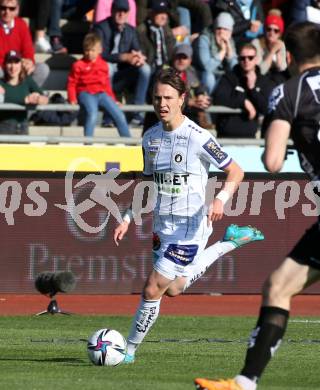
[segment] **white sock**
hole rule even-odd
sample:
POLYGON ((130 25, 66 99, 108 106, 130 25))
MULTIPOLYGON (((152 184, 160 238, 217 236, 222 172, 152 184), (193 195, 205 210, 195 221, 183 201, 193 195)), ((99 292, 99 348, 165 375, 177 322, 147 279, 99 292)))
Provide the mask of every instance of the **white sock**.
POLYGON ((245 390, 256 390, 257 386, 257 384, 256 383, 245 376, 241 375, 238 375, 234 378, 238 385, 239 384, 245 390))
POLYGON ((159 314, 160 309, 160 305, 161 299, 157 300, 145 300, 142 298, 139 306, 137 310, 131 326, 130 332, 127 341, 127 354, 134 355, 135 351, 146 335, 155 322, 159 314))
POLYGON ((204 274, 209 267, 219 258, 225 254, 235 249, 236 248, 232 242, 228 241, 219 241, 205 249, 198 257, 197 265, 192 267, 192 274, 187 277, 185 286, 183 292, 189 287, 204 274))

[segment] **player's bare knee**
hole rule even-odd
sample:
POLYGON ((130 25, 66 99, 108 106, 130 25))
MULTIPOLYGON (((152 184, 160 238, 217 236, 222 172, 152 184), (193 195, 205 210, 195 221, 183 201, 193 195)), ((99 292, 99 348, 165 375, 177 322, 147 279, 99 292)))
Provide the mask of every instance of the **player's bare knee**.
POLYGON ((143 295, 144 299, 149 300, 154 300, 159 299, 159 290, 157 287, 157 286, 152 285, 148 285, 144 288, 143 295))

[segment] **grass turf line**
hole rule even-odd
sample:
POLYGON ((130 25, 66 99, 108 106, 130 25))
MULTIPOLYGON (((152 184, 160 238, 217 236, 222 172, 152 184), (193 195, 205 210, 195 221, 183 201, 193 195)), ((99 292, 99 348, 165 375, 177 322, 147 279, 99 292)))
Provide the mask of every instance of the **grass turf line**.
MULTIPOLYGON (((127 336, 132 317, 94 316, 54 316, 36 317, 0 317, 0 390, 55 390, 59 389, 112 390, 193 390, 193 378, 198 376, 215 377, 231 377, 241 370, 246 348, 246 340, 255 323, 255 317, 182 317, 164 316, 159 318, 156 324, 138 351, 136 364, 114 367, 97 367, 92 365, 87 358, 85 341, 95 330, 106 327, 115 329, 127 336)), ((320 356, 320 337, 317 323, 293 322, 289 324, 286 340, 267 369, 258 390, 286 390, 319 389, 318 363, 320 356)))

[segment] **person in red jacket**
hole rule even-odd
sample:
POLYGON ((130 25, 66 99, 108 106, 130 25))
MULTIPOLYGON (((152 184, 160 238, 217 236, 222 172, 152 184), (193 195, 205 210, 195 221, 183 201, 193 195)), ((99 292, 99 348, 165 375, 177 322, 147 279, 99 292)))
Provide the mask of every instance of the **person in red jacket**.
POLYGON ((99 107, 112 118, 118 129, 120 136, 126 137, 130 137, 128 125, 124 114, 120 109, 111 86, 109 72, 108 63, 102 59, 101 55, 102 51, 102 44, 101 39, 96 33, 89 33, 84 37, 83 45, 84 57, 73 64, 69 75, 67 88, 68 92, 68 99, 71 104, 79 104, 84 113, 84 130, 86 136, 93 136, 98 114, 99 107))
POLYGON ((43 63, 35 64, 34 55, 34 50, 31 33, 26 23, 22 18, 18 17, 19 11, 19 0, 0 0, 0 78, 3 78, 3 65, 6 54, 12 50, 21 53, 22 57, 22 66, 27 75, 31 75, 38 85, 42 86, 47 78, 50 70, 47 64, 43 63))

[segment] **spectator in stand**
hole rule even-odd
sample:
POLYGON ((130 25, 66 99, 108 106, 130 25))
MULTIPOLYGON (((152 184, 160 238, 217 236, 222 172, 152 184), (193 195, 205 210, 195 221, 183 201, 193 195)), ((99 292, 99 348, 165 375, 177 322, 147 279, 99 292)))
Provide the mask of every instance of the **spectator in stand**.
POLYGON ((38 85, 42 86, 49 74, 49 68, 47 64, 43 63, 39 64, 35 64, 34 57, 34 49, 30 31, 24 20, 18 16, 19 12, 19 4, 18 0, 0 0, 0 77, 3 77, 3 67, 5 54, 11 50, 21 53, 22 57, 22 66, 27 75, 31 75, 38 85))
POLYGON ((62 18, 80 20, 85 18, 86 13, 93 9, 97 0, 50 0, 51 4, 50 9, 50 15, 49 19, 48 32, 50 39, 51 46, 54 53, 67 53, 67 48, 63 44, 63 39, 60 24, 61 17, 62 18))
POLYGON ((257 51, 255 46, 250 43, 242 45, 239 54, 239 64, 234 67, 233 71, 225 74, 221 79, 217 87, 213 96, 213 100, 214 104, 228 106, 234 108, 239 108, 243 109, 243 113, 239 114, 218 114, 216 125, 218 137, 254 138, 256 135, 259 123, 259 115, 264 115, 267 113, 268 99, 274 85, 270 81, 266 76, 261 75, 257 63, 257 51))
POLYGON ((320 25, 320 0, 293 0, 291 5, 290 20, 293 23, 297 23, 307 21, 315 23, 320 25))
POLYGON ((35 48, 36 52, 41 53, 51 53, 52 49, 50 44, 46 37, 46 30, 49 18, 50 10, 50 0, 25 0, 20 2, 20 16, 27 16, 30 20, 30 27, 34 34, 34 38, 35 48))
MULTIPOLYGON (((1 100, 5 103, 13 103, 21 105, 30 104, 35 105, 48 103, 48 98, 41 89, 30 76, 27 75, 23 66, 23 59, 20 53, 12 50, 5 55, 4 62, 4 78, 0 82, 0 95, 2 96, 1 100)), ((24 111, 0 110, 0 132, 3 134, 26 134, 28 129, 27 116, 27 112, 24 111)))
POLYGON ((231 70, 237 62, 237 56, 234 42, 232 38, 232 33, 234 25, 234 21, 232 17, 229 13, 223 12, 217 16, 212 27, 204 30, 199 37, 194 43, 194 64, 201 74, 201 81, 207 88, 208 93, 212 95, 218 80, 223 72, 231 70))
MULTIPOLYGON (((213 126, 208 120, 207 113, 204 111, 210 106, 211 100, 206 92, 206 88, 201 84, 196 71, 192 66, 192 47, 187 44, 180 44, 175 47, 172 62, 172 66, 179 74, 182 79, 186 84, 188 88, 188 94, 185 100, 185 106, 183 111, 189 118, 197 123, 203 128, 212 130, 213 126)), ((158 122, 157 117, 154 112, 148 112, 144 124, 144 131, 158 122)))
POLYGON ((149 65, 151 65, 152 73, 153 74, 165 65, 168 65, 172 58, 174 47, 176 42, 171 29, 168 24, 168 14, 169 10, 167 1, 163 0, 152 0, 150 16, 146 21, 138 26, 137 30, 143 54, 146 56, 146 60, 149 65))
MULTIPOLYGON (((211 25, 212 23, 212 15, 210 11, 210 8, 206 2, 195 0, 171 0, 168 2, 169 6, 169 24, 178 42, 181 42, 191 34, 195 33, 194 37, 203 30, 202 29, 211 25), (192 15, 192 23, 191 19, 190 15, 192 15)), ((137 25, 143 23, 148 17, 150 9, 150 0, 136 0, 137 8, 137 25)))
POLYGON ((83 48, 84 54, 83 58, 73 63, 71 71, 68 80, 68 99, 71 104, 79 104, 84 113, 85 119, 84 131, 86 136, 93 136, 98 114, 99 107, 112 118, 118 129, 120 136, 127 137, 131 137, 125 116, 117 103, 111 86, 108 65, 101 57, 102 49, 101 37, 94 33, 90 33, 85 36, 83 43, 83 48))
POLYGON ((233 37, 238 48, 242 44, 260 36, 263 34, 263 27, 264 15, 262 5, 260 0, 211 0, 213 17, 223 11, 231 14, 234 20, 233 37))
POLYGON ((258 64, 262 75, 267 75, 277 85, 286 81, 289 77, 287 69, 287 54, 285 45, 281 38, 284 31, 284 21, 281 15, 281 11, 276 9, 271 9, 268 14, 265 20, 265 32, 262 38, 253 40, 252 43, 257 49, 258 64))
MULTIPOLYGON (((112 0, 97 0, 96 3, 94 15, 94 22, 97 23, 111 16, 112 0)), ((135 0, 128 0, 129 4, 128 24, 129 24, 134 27, 136 27, 136 17, 137 9, 135 0)))
MULTIPOLYGON (((103 59, 109 63, 113 89, 118 94, 123 93, 127 87, 133 87, 134 94, 132 103, 138 105, 145 104, 151 75, 151 67, 146 61, 146 57, 142 53, 136 29, 127 23, 129 12, 129 4, 128 0, 114 0, 112 6, 112 16, 94 25, 93 30, 99 34, 102 39, 103 51, 102 55, 103 59)), ((131 123, 137 125, 142 125, 144 119, 143 114, 139 112, 133 116, 131 123)))
POLYGON ((184 112, 189 118, 197 123, 201 127, 207 129, 212 129, 213 127, 211 123, 209 123, 205 110, 210 106, 211 100, 206 91, 205 86, 201 84, 196 71, 191 65, 192 61, 193 51, 191 46, 186 44, 183 44, 176 46, 173 56, 172 67, 178 71, 181 77, 188 87, 188 94, 185 107, 184 112))

